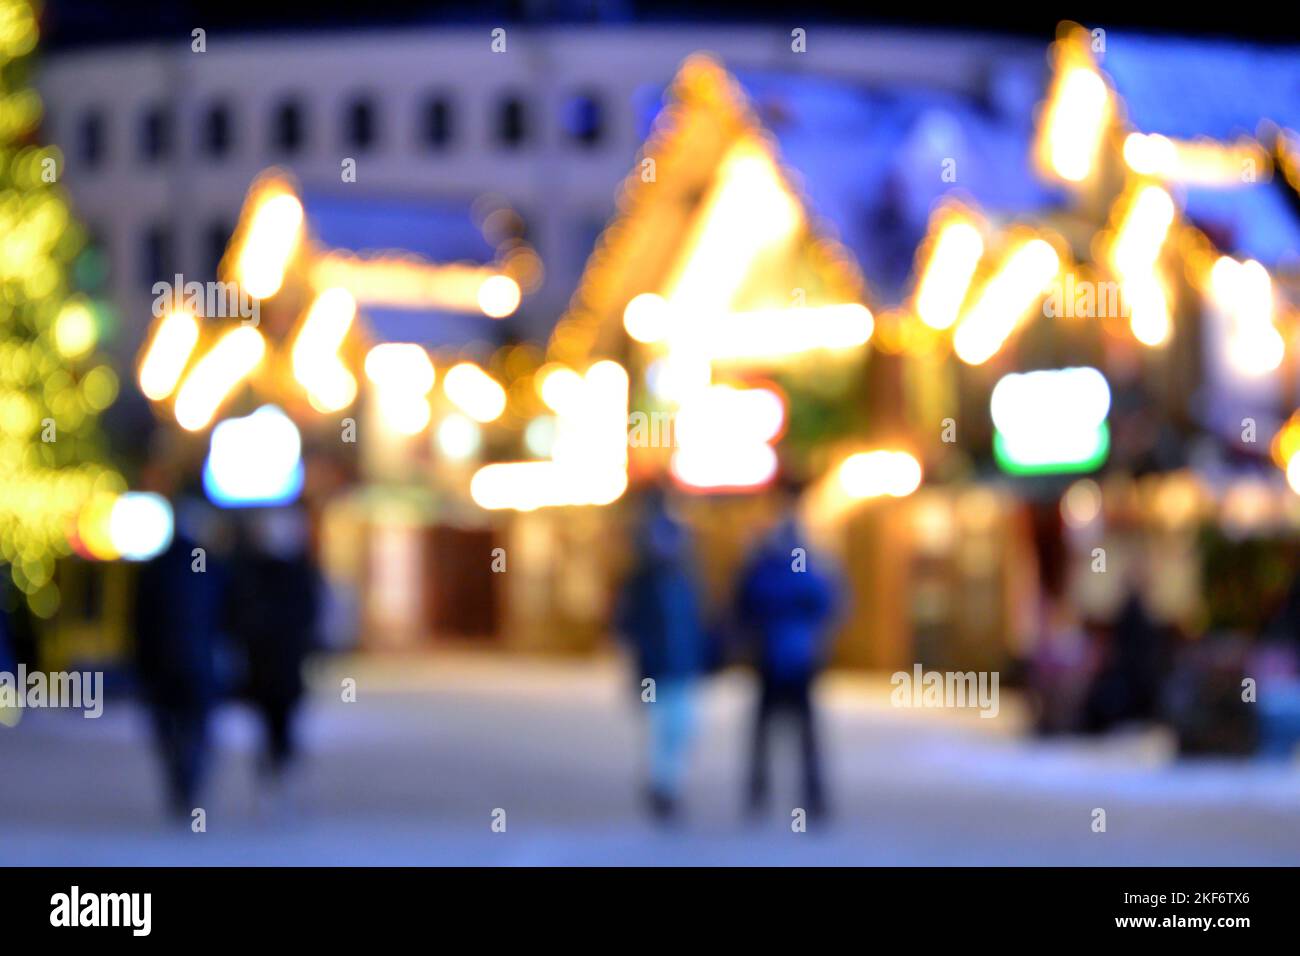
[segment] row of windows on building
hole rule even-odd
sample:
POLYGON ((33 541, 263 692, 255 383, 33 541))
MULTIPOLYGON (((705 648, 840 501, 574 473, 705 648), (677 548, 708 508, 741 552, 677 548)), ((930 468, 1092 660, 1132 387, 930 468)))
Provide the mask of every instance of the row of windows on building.
MULTIPOLYGON (((388 130, 378 99, 361 93, 346 102, 337 117, 337 144, 352 156, 381 148, 388 130)), ((271 153, 284 158, 300 155, 308 148, 314 133, 313 112, 304 99, 290 95, 273 106, 267 118, 267 140, 271 153)), ((455 146, 459 131, 456 102, 452 94, 430 94, 418 106, 415 121, 416 142, 427 152, 442 152, 455 146)), ((521 149, 535 137, 537 130, 528 99, 523 94, 507 93, 494 102, 491 129, 492 140, 500 149, 521 149)), ((580 148, 593 149, 604 139, 605 113, 601 99, 591 92, 573 94, 563 105, 561 125, 564 138, 580 148)), ((177 115, 171 107, 159 104, 148 107, 138 116, 137 153, 143 162, 161 162, 177 152, 177 115)), ((225 100, 208 104, 198 116, 196 130, 198 152, 213 159, 223 158, 239 148, 235 106, 225 100)), ((83 167, 96 168, 108 160, 107 116, 104 110, 93 106, 77 117, 73 148, 83 167)))
MULTIPOLYGON (((159 281, 173 282, 176 273, 184 271, 178 250, 177 234, 169 224, 155 222, 144 227, 138 235, 138 250, 134 262, 129 265, 135 267, 135 281, 142 290, 148 290, 159 281)), ((215 278, 220 261, 228 245, 233 231, 229 221, 214 220, 201 228, 196 237, 198 260, 191 264, 198 266, 202 273, 187 278, 215 278)), ((90 229, 91 240, 90 245, 103 259, 106 274, 113 272, 111 265, 123 251, 113 247, 104 231, 93 226, 90 229)))

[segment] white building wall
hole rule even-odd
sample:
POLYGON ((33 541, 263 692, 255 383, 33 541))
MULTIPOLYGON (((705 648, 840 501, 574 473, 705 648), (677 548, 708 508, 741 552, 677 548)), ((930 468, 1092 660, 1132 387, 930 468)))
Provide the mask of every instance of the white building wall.
POLYGON ((124 318, 119 352, 133 354, 148 321, 151 297, 143 273, 143 233, 154 222, 171 227, 175 261, 187 277, 206 278, 205 234, 215 222, 232 225, 251 179, 271 164, 285 165, 307 185, 338 184, 343 157, 357 158, 359 190, 417 197, 473 197, 486 191, 500 193, 524 215, 548 273, 547 285, 525 305, 532 334, 542 334, 564 309, 585 258, 592 225, 611 214, 616 186, 632 167, 640 142, 633 94, 665 85, 686 55, 708 49, 736 68, 791 69, 874 82, 917 82, 950 89, 980 90, 1000 56, 1041 57, 1041 46, 1022 42, 813 27, 808 34, 808 53, 794 54, 787 29, 748 27, 685 28, 507 27, 507 53, 492 53, 489 27, 256 37, 207 35, 207 53, 192 53, 188 35, 171 45, 152 44, 46 56, 37 82, 51 117, 51 136, 66 152, 65 181, 79 216, 105 238, 112 266, 112 292, 124 318), (584 90, 598 91, 604 108, 604 137, 590 150, 567 139, 560 124, 567 97, 584 90), (352 96, 373 93, 378 110, 379 141, 371 152, 358 154, 342 140, 343 112, 352 96), (305 146, 287 160, 276 154, 270 139, 273 109, 292 93, 306 106, 305 146), (431 153, 419 140, 422 100, 440 89, 453 94, 453 139, 448 149, 431 153), (494 108, 512 89, 526 96, 531 137, 518 149, 504 151, 493 139, 494 108), (139 155, 141 115, 156 102, 174 108, 173 151, 157 164, 147 164, 139 155), (205 107, 219 98, 232 104, 234 145, 224 158, 204 155, 198 130, 205 107), (103 112, 108 156, 100 169, 86 169, 77 152, 76 133, 81 116, 94 108, 103 112))

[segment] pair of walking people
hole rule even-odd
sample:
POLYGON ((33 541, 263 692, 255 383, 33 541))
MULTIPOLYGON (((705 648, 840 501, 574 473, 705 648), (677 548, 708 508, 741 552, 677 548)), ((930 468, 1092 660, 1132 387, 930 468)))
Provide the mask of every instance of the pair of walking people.
MULTIPOLYGON (((787 719, 797 727, 801 758, 804 807, 813 820, 824 816, 827 809, 815 710, 814 683, 826 660, 838 589, 834 577, 809 554, 795 513, 799 488, 789 484, 780 488, 779 518, 744 565, 735 586, 731 616, 756 668, 758 688, 751 728, 746 806, 752 816, 764 810, 770 793, 769 746, 775 724, 787 719)), ((695 734, 699 686, 718 653, 705 622, 698 595, 699 580, 688 530, 671 512, 662 488, 647 490, 636 536, 634 566, 624 585, 615 624, 634 651, 640 696, 648 710, 648 805, 657 820, 672 820, 679 812, 690 750, 695 734)))

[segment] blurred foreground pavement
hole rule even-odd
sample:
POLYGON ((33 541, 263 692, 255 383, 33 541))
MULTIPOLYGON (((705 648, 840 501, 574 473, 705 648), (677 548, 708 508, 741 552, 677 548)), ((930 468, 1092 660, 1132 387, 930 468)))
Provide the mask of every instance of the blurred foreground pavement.
POLYGON ((750 685, 745 675, 731 672, 709 684, 685 824, 666 833, 648 826, 640 810, 638 691, 615 662, 578 662, 447 654, 410 660, 354 658, 331 661, 318 674, 302 729, 307 753, 296 789, 297 812, 269 811, 254 799, 253 762, 258 730, 247 710, 228 706, 218 718, 219 754, 206 801, 207 833, 165 824, 144 715, 134 704, 110 699, 99 721, 69 713, 29 711, 15 730, 0 726, 0 865, 521 864, 943 864, 1294 865, 1300 862, 1300 766, 1231 760, 1173 763, 1168 740, 1159 733, 1047 742, 1024 739, 1013 695, 1004 692, 1000 717, 891 709, 886 678, 837 677, 827 681, 823 727, 836 816, 825 830, 791 833, 794 743, 778 737, 776 799, 767 825, 747 826, 740 817, 740 783, 749 721, 750 685), (357 702, 342 703, 339 686, 345 676, 357 679, 357 702), (493 808, 507 810, 507 832, 491 832, 493 808), (1094 807, 1107 811, 1107 833, 1091 832, 1094 807))

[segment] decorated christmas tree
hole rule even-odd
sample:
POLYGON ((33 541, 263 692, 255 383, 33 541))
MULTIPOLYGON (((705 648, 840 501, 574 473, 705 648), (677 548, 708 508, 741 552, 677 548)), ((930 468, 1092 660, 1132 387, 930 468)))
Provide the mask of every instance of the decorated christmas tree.
POLYGON ((124 487, 120 476, 105 463, 105 442, 97 417, 117 396, 118 376, 95 354, 104 313, 95 302, 78 292, 72 276, 86 242, 84 231, 74 220, 59 182, 65 170, 59 150, 36 142, 43 107, 29 80, 38 33, 37 8, 25 0, 0 0, 0 561, 36 616, 49 617, 61 603, 55 573, 57 560, 71 552, 79 521, 96 502, 106 500, 124 487))

